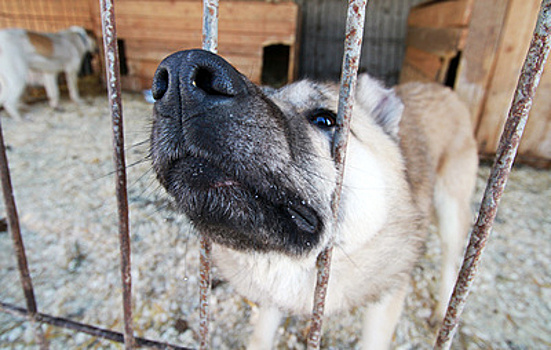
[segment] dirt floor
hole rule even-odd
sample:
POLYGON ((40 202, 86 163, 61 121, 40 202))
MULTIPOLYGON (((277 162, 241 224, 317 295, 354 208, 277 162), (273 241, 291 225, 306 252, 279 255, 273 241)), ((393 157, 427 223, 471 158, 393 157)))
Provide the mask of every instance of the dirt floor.
MULTIPOLYGON (((89 104, 78 107, 63 99, 63 113, 51 111, 45 102, 33 103, 26 112, 29 120, 18 122, 1 115, 23 235, 40 312, 116 330, 122 330, 122 314, 117 225, 110 119, 106 97, 88 97, 89 104)), ((551 172, 518 166, 513 172, 499 211, 496 224, 453 345, 453 349, 551 349, 551 172)), ((133 299, 136 335, 195 348, 198 344, 198 244, 186 220, 174 211, 155 179, 147 159, 150 106, 137 94, 125 94, 123 104, 129 184, 132 248, 133 299)), ((414 282, 395 339, 395 349, 427 349, 432 347, 433 335, 427 321, 434 303, 439 256, 438 239, 433 234, 425 255, 414 272, 414 282)), ((251 329, 249 319, 255 317, 256 307, 234 293, 228 284, 221 281, 215 285, 212 301, 212 349, 242 349, 251 329)), ((362 308, 327 318, 322 349, 357 349, 362 308)), ((0 301, 24 306, 11 239, 7 232, 0 232, 0 301)), ((22 319, 0 312, 0 349, 36 349, 31 326, 22 319)), ((50 326, 42 326, 52 349, 122 349, 121 345, 50 326)), ((278 349, 304 349, 308 323, 306 319, 289 317, 279 329, 278 349)), ((489 166, 481 166, 473 209, 477 210, 489 171, 489 166)))

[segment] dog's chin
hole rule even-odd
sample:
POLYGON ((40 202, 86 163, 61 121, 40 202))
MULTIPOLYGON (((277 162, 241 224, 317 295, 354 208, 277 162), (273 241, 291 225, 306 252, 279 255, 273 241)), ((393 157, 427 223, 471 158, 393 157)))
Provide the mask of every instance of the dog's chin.
POLYGON ((202 158, 186 157, 173 162, 159 177, 169 194, 174 197, 179 208, 187 216, 198 231, 211 238, 214 242, 239 251, 278 252, 293 256, 299 256, 307 253, 314 249, 320 241, 324 226, 320 215, 304 200, 296 198, 281 197, 282 190, 277 194, 270 193, 270 189, 256 188, 250 184, 250 179, 239 179, 202 158))

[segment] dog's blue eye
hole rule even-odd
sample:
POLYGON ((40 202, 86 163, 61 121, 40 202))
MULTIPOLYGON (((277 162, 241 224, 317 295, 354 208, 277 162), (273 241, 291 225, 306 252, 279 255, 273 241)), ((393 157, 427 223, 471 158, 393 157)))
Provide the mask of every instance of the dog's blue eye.
POLYGON ((316 109, 309 114, 309 119, 312 124, 320 128, 324 129, 333 128, 336 124, 336 115, 332 111, 324 109, 316 109))

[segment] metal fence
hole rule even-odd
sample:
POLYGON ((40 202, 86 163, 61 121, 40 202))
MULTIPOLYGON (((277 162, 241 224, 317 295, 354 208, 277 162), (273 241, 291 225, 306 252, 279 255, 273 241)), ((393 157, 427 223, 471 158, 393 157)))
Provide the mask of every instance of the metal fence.
MULTIPOLYGON (((25 318, 34 325, 36 339, 41 349, 47 349, 47 342, 39 326, 44 323, 69 329, 124 344, 126 350, 142 346, 163 349, 188 349, 175 345, 134 337, 132 317, 131 298, 132 287, 130 258, 129 219, 123 132, 123 114, 121 95, 114 0, 100 0, 109 103, 111 108, 117 201, 118 205, 121 276, 123 288, 124 334, 65 319, 39 313, 34 295, 12 187, 4 140, 0 122, 0 175, 9 227, 15 249, 22 287, 26 302, 26 309, 0 301, 0 311, 25 318)), ((469 291, 479 266, 480 259, 488 238, 519 144, 550 47, 549 36, 551 29, 551 0, 543 0, 539 17, 527 57, 522 70, 494 164, 492 168, 476 224, 473 229, 450 305, 435 345, 435 349, 445 349, 449 348, 469 291)), ((349 129, 359 60, 367 0, 349 0, 345 46, 343 61, 336 134, 333 148, 333 152, 339 173, 338 187, 341 188, 349 129)), ((318 349, 320 345, 325 295, 330 271, 332 249, 328 248, 318 256, 318 276, 307 349, 318 349)), ((209 295, 211 287, 211 242, 202 235, 201 239, 200 296, 200 349, 209 349, 209 295)), ((203 49, 217 52, 217 36, 218 0, 204 0, 203 49)), ((333 213, 337 212, 340 199, 338 194, 333 201, 333 213)))

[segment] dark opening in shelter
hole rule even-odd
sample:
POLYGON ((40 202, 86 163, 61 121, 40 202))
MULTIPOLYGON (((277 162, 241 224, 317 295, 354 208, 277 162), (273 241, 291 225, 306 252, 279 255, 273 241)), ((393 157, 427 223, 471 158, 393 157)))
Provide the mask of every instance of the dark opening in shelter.
POLYGON ((456 56, 455 56, 451 59, 449 64, 448 69, 444 83, 447 86, 453 89, 455 86, 458 70, 461 58, 461 51, 459 51, 456 56))
POLYGON ((277 44, 263 47, 263 57, 261 81, 264 85, 276 87, 280 87, 288 83, 289 62, 290 54, 290 46, 282 44, 277 44))
POLYGON ((128 75, 129 72, 127 63, 126 52, 125 42, 124 39, 117 39, 117 42, 119 54, 120 76, 124 76, 128 75))

